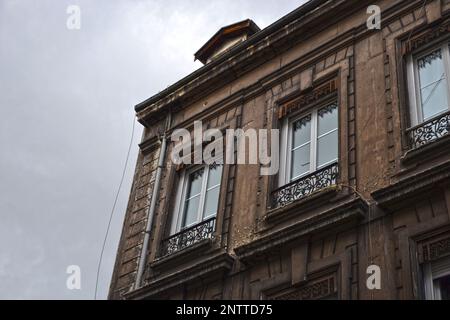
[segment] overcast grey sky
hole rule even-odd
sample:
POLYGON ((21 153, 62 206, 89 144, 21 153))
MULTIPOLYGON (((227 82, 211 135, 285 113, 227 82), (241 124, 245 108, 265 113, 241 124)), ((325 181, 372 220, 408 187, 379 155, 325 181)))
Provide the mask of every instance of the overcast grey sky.
MULTIPOLYGON (((196 0, 190 1, 98 0, 0 0, 0 299, 93 299, 97 263, 110 211, 119 182, 130 138, 134 106, 201 66, 193 61, 193 53, 222 26, 251 17, 262 29, 307 1, 295 0, 261 1, 255 0, 196 0), (80 265, 82 273, 82 290, 69 291, 66 287, 66 268, 70 265, 80 265), (78 5, 81 9, 81 30, 67 30, 68 5, 78 5)), ((132 154, 110 234, 101 271, 99 298, 106 298, 122 224, 142 128, 137 125, 132 154)))

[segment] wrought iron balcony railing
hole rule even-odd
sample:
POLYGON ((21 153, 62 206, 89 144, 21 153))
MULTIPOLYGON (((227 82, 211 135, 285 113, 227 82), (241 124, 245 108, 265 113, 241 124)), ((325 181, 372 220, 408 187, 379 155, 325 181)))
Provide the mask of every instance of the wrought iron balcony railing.
POLYGON ((338 163, 334 163, 304 177, 294 181, 272 192, 272 204, 271 208, 275 209, 283 207, 295 201, 299 200, 319 191, 337 184, 338 172, 338 163))
POLYGON ((215 230, 215 226, 216 218, 214 217, 201 222, 201 223, 189 228, 187 228, 172 236, 162 241, 162 246, 161 255, 162 257, 170 255, 189 247, 206 239, 212 239, 215 230))
POLYGON ((450 112, 447 112, 436 117, 419 125, 407 130, 408 136, 410 140, 412 150, 420 147, 436 140, 449 134, 450 132, 450 112))

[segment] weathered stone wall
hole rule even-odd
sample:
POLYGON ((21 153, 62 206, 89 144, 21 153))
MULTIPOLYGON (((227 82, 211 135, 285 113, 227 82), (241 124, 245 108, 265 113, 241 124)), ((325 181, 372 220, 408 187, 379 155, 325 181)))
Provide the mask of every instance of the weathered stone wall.
POLYGON ((148 214, 159 156, 159 147, 144 155, 141 153, 138 158, 129 204, 126 215, 115 268, 116 271, 112 280, 110 297, 115 299, 120 298, 121 294, 128 292, 135 283, 137 270, 143 242, 145 227, 147 222, 148 214))
MULTIPOLYGON (((277 116, 282 101, 299 92, 309 92, 332 77, 338 84, 336 99, 339 105, 339 153, 340 181, 333 195, 305 202, 272 218, 268 203, 274 178, 259 176, 260 166, 225 166, 217 222, 218 240, 212 247, 165 260, 159 256, 160 243, 166 236, 171 219, 178 174, 177 169, 166 159, 158 204, 152 231, 145 276, 145 287, 137 298, 147 295, 154 298, 191 299, 313 299, 328 297, 346 299, 403 299, 420 298, 420 262, 411 258, 411 252, 449 237, 450 201, 450 186, 446 172, 450 158, 448 144, 435 151, 412 154, 405 133, 408 126, 408 107, 404 73, 404 59, 401 48, 402 42, 448 18, 450 14, 450 0, 433 0, 422 9, 423 1, 376 1, 383 10, 382 31, 369 31, 365 26, 367 15, 365 10, 360 10, 302 41, 294 42, 283 50, 273 49, 273 56, 262 61, 257 68, 223 84, 219 89, 196 97, 174 111, 171 129, 192 128, 194 120, 202 120, 207 128, 279 128, 280 122, 277 116), (336 219, 354 209, 363 216, 356 220, 346 221, 291 238, 283 238, 284 231, 337 209, 336 219), (370 291, 366 288, 366 267, 371 264, 380 265, 382 272, 382 290, 370 291), (222 262, 222 253, 234 261, 221 265, 221 272, 204 273, 222 262), (189 274, 198 274, 195 281, 184 281, 189 274), (262 248, 259 255, 250 253, 260 243, 262 248), (284 243, 277 246, 270 244, 272 238, 284 243), (217 262, 204 262, 208 258, 217 262)), ((134 283, 145 227, 158 156, 160 151, 155 139, 164 123, 162 119, 159 124, 146 129, 143 148, 139 156, 109 297, 116 299, 123 298, 131 289, 134 283)))

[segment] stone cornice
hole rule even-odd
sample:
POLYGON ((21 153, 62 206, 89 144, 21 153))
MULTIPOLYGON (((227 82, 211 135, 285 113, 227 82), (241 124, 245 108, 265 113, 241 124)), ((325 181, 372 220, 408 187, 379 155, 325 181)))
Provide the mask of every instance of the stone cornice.
POLYGON ((409 177, 399 180, 398 182, 394 183, 387 187, 376 191, 372 193, 372 197, 376 200, 379 206, 385 209, 390 209, 395 202, 396 206, 401 201, 426 191, 438 184, 450 179, 450 161, 447 161, 439 165, 423 171, 416 173, 409 177))
MULTIPOLYGON (((261 39, 261 35, 267 33, 265 29, 231 51, 223 57, 200 69, 159 94, 136 106, 137 115, 140 122, 148 125, 150 119, 167 106, 180 107, 185 104, 186 100, 195 96, 208 94, 217 88, 251 70, 271 58, 302 40, 304 40, 334 23, 336 19, 341 19, 366 4, 364 0, 350 6, 348 1, 318 1, 310 1, 309 6, 316 4, 315 9, 308 12, 295 11, 292 15, 287 16, 266 29, 271 32, 261 39)), ((347 37, 352 34, 356 30, 351 30, 347 37)))
POLYGON ((179 270, 177 270, 170 274, 153 280, 145 286, 137 290, 129 292, 125 296, 126 299, 142 300, 155 298, 170 289, 180 285, 194 281, 198 281, 202 277, 216 276, 224 272, 231 270, 235 259, 227 253, 223 252, 207 258, 203 262, 195 264, 179 270))
MULTIPOLYGON (((355 11, 371 3, 368 1, 358 1, 357 5, 349 5, 349 1, 342 0, 338 1, 312 0, 234 48, 215 61, 208 64, 179 81, 165 90, 135 106, 138 119, 143 125, 148 126, 154 122, 166 107, 181 108, 193 102, 235 79, 252 70, 281 52, 301 41, 305 41, 310 37, 355 11)), ((346 33, 338 37, 306 54, 301 60, 305 61, 306 55, 310 60, 312 55, 320 55, 331 50, 337 50, 342 47, 350 45, 358 38, 366 36, 376 31, 366 29, 365 23, 351 29, 346 33)), ((403 14, 421 5, 422 1, 405 1, 394 4, 383 11, 383 26, 396 19, 398 14, 403 14)), ((263 90, 266 85, 265 81, 259 80, 257 86, 249 91, 263 90)), ((244 88, 245 96, 249 90, 244 88)))
POLYGON ((300 221, 288 227, 272 232, 245 245, 239 247, 235 249, 238 258, 246 264, 261 255, 263 255, 272 250, 288 243, 299 239, 305 236, 324 231, 326 229, 352 221, 356 221, 359 219, 363 219, 368 208, 367 204, 361 198, 354 198, 343 203, 329 210, 314 216, 305 220, 300 221))

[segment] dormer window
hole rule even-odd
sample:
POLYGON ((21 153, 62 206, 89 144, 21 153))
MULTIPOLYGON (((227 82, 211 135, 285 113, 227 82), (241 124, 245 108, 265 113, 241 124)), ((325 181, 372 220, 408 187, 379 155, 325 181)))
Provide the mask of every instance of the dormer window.
POLYGON ((252 20, 248 19, 222 28, 221 28, 216 34, 201 47, 195 55, 195 60, 200 60, 204 65, 212 61, 240 43, 245 41, 254 34, 260 31, 260 29, 252 20))

